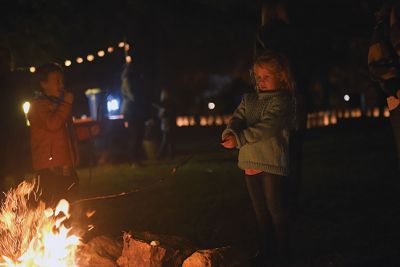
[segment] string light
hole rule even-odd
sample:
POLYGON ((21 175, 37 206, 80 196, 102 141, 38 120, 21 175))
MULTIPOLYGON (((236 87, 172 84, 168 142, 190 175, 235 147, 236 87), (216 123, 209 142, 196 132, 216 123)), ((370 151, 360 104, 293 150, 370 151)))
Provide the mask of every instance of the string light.
POLYGON ((90 62, 94 60, 94 55, 91 54, 87 56, 87 60, 90 62))
MULTIPOLYGON (((118 47, 124 49, 125 53, 125 62, 128 63, 132 62, 132 57, 127 53, 130 49, 130 47, 129 43, 122 41, 118 43, 118 47)), ((109 46, 105 52, 105 50, 100 50, 96 53, 100 57, 104 57, 106 53, 106 52, 111 53, 115 50, 113 46, 109 46)), ((91 54, 90 54, 86 56, 87 61, 91 62, 95 59, 95 55, 91 54)), ((74 60, 79 64, 80 64, 84 62, 84 58, 82 57, 78 57, 74 60)), ((68 67, 72 65, 72 61, 70 60, 65 60, 64 63, 65 66, 68 67)), ((32 66, 28 68, 31 73, 37 72, 36 71, 36 66, 32 66)))
POLYGON ((102 57, 106 54, 105 53, 103 50, 99 50, 101 51, 98 51, 97 55, 100 57, 102 57))

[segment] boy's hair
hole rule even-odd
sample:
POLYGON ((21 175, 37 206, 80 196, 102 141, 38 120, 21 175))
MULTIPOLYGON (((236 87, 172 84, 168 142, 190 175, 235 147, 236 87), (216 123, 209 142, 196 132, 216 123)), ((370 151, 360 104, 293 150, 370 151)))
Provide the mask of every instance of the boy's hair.
POLYGON ((273 69, 271 70, 281 77, 281 88, 291 91, 294 91, 295 87, 295 83, 290 66, 288 59, 283 55, 274 51, 270 50, 265 52, 256 59, 253 64, 253 68, 256 66, 263 66, 267 65, 273 69))
POLYGON ((53 62, 52 63, 48 63, 40 66, 38 67, 35 73, 35 82, 36 86, 35 87, 40 90, 42 90, 41 86, 41 82, 46 81, 50 73, 57 72, 63 74, 64 74, 63 68, 62 68, 60 64, 53 62))

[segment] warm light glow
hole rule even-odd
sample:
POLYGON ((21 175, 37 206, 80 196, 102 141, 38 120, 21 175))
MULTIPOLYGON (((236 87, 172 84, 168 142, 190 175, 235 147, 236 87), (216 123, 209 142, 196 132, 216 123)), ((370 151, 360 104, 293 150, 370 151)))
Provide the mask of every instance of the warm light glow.
POLYGON ((350 101, 350 97, 347 93, 345 96, 344 94, 344 99, 346 102, 350 101))
POLYGON ((29 69, 30 72, 33 73, 36 71, 36 68, 33 66, 32 65, 29 69))
POLYGON ((130 47, 130 46, 127 42, 124 47, 125 51, 129 51, 130 47))
POLYGON ((219 125, 223 125, 223 120, 221 116, 217 116, 215 122, 215 124, 221 126, 219 125))
POLYGON ((114 50, 114 48, 110 46, 110 47, 107 48, 107 51, 108 53, 112 53, 114 50))
POLYGON ((31 205, 39 195, 39 189, 36 183, 23 182, 15 189, 11 189, 6 195, 6 197, 1 206, 0 217, 1 224, 0 225, 2 234, 0 237, 0 254, 5 263, 1 263, 1 266, 14 267, 46 267, 50 266, 65 267, 72 267, 77 266, 76 252, 81 239, 78 236, 70 234, 70 229, 66 228, 62 223, 70 216, 69 211, 69 203, 65 200, 61 200, 55 209, 47 208, 44 202, 36 200, 37 205, 31 205))
POLYGON ((202 116, 200 119, 200 125, 202 126, 206 126, 207 124, 207 118, 202 116))
POLYGON ((91 54, 87 56, 87 60, 90 62, 94 60, 94 55, 91 54))
POLYGON ((384 111, 384 117, 390 117, 390 112, 388 108, 385 108, 384 111))
POLYGON ((126 63, 130 63, 132 60, 131 56, 127 56, 125 57, 126 63))
POLYGON ((123 46, 124 48, 125 44, 124 42, 120 42, 118 45, 118 47, 122 48, 123 46))
POLYGON ((64 66, 68 66, 66 67, 71 66, 72 62, 70 60, 66 60, 64 64, 66 65, 64 66))
POLYGON ((372 109, 374 110, 372 111, 373 117, 379 117, 380 116, 380 112, 379 108, 376 107, 372 109))
POLYGON ((215 103, 211 102, 208 103, 208 107, 211 111, 212 110, 215 108, 215 103))
POLYGON ((30 107, 30 102, 26 101, 28 102, 24 102, 22 106, 23 110, 25 114, 28 114, 30 107))
POLYGON ((79 63, 79 64, 83 62, 83 58, 79 57, 77 57, 76 62, 79 63))
POLYGON ((102 57, 106 54, 105 53, 103 50, 99 50, 101 51, 98 51, 97 55, 100 57, 102 57))

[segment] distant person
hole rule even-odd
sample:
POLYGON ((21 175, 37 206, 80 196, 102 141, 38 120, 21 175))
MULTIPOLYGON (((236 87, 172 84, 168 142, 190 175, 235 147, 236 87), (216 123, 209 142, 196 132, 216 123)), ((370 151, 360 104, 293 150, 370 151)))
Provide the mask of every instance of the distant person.
POLYGON ((387 1, 386 2, 376 15, 376 21, 372 38, 372 41, 369 47, 368 62, 370 73, 374 80, 378 81, 382 89, 387 94, 387 102, 390 113, 390 119, 393 130, 397 151, 398 167, 400 171, 400 1, 387 1))
POLYGON ((163 159, 164 157, 173 158, 174 154, 174 138, 176 122, 176 118, 174 110, 174 105, 171 97, 171 93, 169 89, 162 89, 160 96, 160 103, 156 106, 158 109, 158 114, 160 122, 160 128, 162 133, 162 137, 159 149, 157 155, 157 159, 163 159))
POLYGON ((253 206, 258 224, 261 238, 259 252, 254 260, 261 266, 269 266, 273 260, 284 264, 289 256, 289 241, 288 220, 289 214, 288 203, 288 176, 290 171, 289 160, 289 133, 294 123, 294 104, 293 93, 294 85, 288 63, 284 56, 274 52, 268 51, 255 60, 252 70, 254 74, 255 86, 255 92, 244 95, 243 99, 235 111, 229 124, 222 134, 222 145, 226 148, 239 148, 238 167, 244 170, 247 187, 253 206))
POLYGON ((129 71, 130 63, 126 63, 123 70, 121 77, 122 106, 122 113, 124 117, 124 124, 127 129, 128 135, 128 144, 129 150, 128 159, 132 167, 140 167, 145 165, 142 163, 142 159, 143 149, 142 144, 144 136, 145 126, 144 111, 142 105, 143 104, 141 100, 138 92, 134 93, 134 91, 131 85, 130 75, 129 71))
POLYGON ((79 181, 75 168, 77 164, 78 158, 77 145, 74 132, 72 128, 72 122, 71 111, 74 98, 73 94, 65 90, 64 85, 64 77, 62 67, 55 63, 49 63, 37 68, 36 75, 36 80, 37 90, 35 99, 31 103, 30 111, 28 115, 30 124, 32 160, 33 168, 38 177, 43 192, 42 196, 45 201, 55 205, 62 197, 68 200, 72 200, 77 197, 79 181))
POLYGON ((304 55, 306 54, 303 37, 298 33, 299 29, 294 28, 290 21, 287 4, 287 1, 281 0, 265 2, 265 0, 262 5, 261 20, 261 25, 257 33, 255 45, 255 57, 259 56, 267 50, 274 50, 284 55, 289 61, 294 78, 296 82, 296 87, 294 91, 296 102, 295 117, 296 115, 296 127, 291 131, 290 138, 290 186, 291 195, 290 205, 295 215, 298 210, 298 201, 303 169, 303 145, 307 122, 307 113, 308 107, 307 102, 308 80, 310 75, 309 67, 307 64, 308 58, 304 55))

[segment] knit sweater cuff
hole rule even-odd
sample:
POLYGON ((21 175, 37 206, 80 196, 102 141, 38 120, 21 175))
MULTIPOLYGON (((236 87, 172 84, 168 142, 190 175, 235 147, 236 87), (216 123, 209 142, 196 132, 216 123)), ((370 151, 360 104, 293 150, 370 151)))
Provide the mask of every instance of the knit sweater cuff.
POLYGON ((233 135, 235 138, 237 146, 235 147, 240 148, 247 143, 244 137, 243 133, 238 133, 233 130, 234 129, 227 128, 229 129, 225 129, 222 134, 222 138, 224 139, 224 137, 228 134, 233 134, 233 135))

